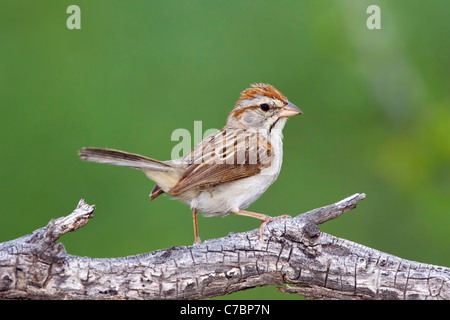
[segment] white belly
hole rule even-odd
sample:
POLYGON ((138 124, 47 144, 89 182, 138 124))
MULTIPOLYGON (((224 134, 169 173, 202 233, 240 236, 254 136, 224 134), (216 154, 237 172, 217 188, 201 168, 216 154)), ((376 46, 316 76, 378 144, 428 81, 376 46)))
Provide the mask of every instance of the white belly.
POLYGON ((270 139, 275 152, 274 158, 270 167, 264 169, 258 174, 250 177, 219 185, 201 192, 190 201, 191 208, 197 210, 207 216, 222 216, 245 209, 258 199, 277 178, 281 169, 282 159, 282 136, 278 135, 270 139))
POLYGON ((206 216, 223 216, 246 208, 255 201, 263 194, 276 178, 272 176, 253 176, 251 177, 220 185, 215 187, 211 190, 203 191, 195 198, 190 203, 191 207, 196 209, 201 212, 206 216))

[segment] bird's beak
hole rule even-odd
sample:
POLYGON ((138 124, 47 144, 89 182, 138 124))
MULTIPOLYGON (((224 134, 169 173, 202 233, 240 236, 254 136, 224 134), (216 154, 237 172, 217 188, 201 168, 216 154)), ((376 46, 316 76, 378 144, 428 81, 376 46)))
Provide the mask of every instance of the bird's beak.
POLYGON ((285 106, 281 108, 279 115, 281 117, 289 117, 294 116, 300 114, 302 114, 302 111, 297 107, 295 105, 288 101, 287 100, 285 106))

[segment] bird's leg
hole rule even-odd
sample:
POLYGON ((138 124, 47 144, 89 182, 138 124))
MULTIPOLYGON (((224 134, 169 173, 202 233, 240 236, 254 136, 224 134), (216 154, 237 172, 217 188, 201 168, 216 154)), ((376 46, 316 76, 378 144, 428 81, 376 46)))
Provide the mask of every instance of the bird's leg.
POLYGON ((195 241, 194 242, 195 245, 201 243, 201 239, 199 238, 198 231, 198 226, 197 211, 196 209, 192 209, 193 218, 194 232, 195 241))
POLYGON ((264 229, 267 223, 277 220, 282 219, 291 218, 291 216, 287 215, 282 215, 274 217, 273 217, 263 214, 248 211, 240 210, 237 212, 233 212, 233 214, 251 217, 258 219, 262 221, 261 225, 259 228, 259 232, 260 240, 264 243, 263 235, 264 229))

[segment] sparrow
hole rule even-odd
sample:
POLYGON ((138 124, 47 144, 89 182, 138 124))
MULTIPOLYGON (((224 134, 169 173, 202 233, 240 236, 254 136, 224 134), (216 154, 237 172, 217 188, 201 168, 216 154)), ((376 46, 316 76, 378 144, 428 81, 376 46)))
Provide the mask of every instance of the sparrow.
POLYGON ((82 160, 87 161, 134 168, 142 171, 150 179, 156 183, 150 194, 151 201, 164 193, 189 205, 193 216, 194 232, 194 244, 202 243, 199 236, 197 215, 200 211, 206 217, 232 214, 256 218, 262 221, 259 231, 260 240, 264 242, 263 235, 265 225, 272 221, 291 217, 287 215, 273 216, 244 210, 260 197, 277 178, 281 170, 283 154, 282 131, 288 118, 303 113, 300 109, 290 102, 283 94, 270 84, 257 83, 241 92, 238 100, 228 116, 225 127, 200 141, 184 158, 161 161, 137 154, 111 149, 87 147, 79 150, 79 155, 82 160))

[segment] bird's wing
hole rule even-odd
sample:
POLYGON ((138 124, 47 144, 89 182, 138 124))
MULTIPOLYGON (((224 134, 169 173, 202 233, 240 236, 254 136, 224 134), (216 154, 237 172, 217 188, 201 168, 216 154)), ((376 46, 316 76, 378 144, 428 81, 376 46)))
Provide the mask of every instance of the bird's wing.
POLYGON ((265 135, 254 131, 238 129, 224 129, 206 138, 193 149, 184 159, 191 164, 181 177, 177 184, 166 193, 173 195, 180 194, 190 189, 195 188, 211 186, 233 181, 249 177, 259 173, 262 169, 270 166, 272 161, 272 147, 265 135))

